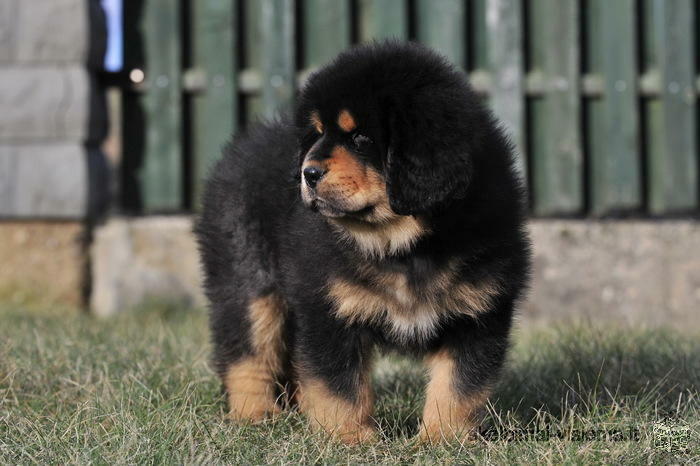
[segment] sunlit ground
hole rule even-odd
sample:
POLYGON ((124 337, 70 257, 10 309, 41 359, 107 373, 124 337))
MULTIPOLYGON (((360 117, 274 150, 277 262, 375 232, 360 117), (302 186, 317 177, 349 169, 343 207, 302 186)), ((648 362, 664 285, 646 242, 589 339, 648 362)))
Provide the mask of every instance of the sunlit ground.
POLYGON ((507 370, 489 408, 480 439, 440 446, 418 446, 412 440, 419 418, 424 378, 418 363, 390 356, 379 361, 374 375, 377 394, 376 416, 382 439, 374 445, 355 447, 340 446, 309 430, 300 414, 293 412, 258 426, 238 426, 224 421, 225 405, 218 381, 209 368, 206 317, 203 312, 153 305, 110 320, 97 320, 70 310, 31 309, 19 306, 0 306, 0 461, 4 463, 255 463, 471 463, 651 462, 700 461, 700 332, 572 326, 518 330, 507 370))

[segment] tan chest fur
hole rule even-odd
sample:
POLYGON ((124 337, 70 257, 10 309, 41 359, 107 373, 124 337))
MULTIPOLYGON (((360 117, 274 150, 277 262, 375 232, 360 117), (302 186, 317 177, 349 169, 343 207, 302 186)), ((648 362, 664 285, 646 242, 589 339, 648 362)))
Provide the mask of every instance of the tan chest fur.
POLYGON ((455 267, 449 267, 436 274, 419 287, 410 286, 406 274, 382 271, 369 266, 359 269, 354 279, 336 278, 330 280, 327 292, 336 315, 350 323, 371 323, 385 326, 388 332, 395 338, 401 340, 430 338, 438 330, 441 318, 450 316, 463 315, 475 316, 489 310, 492 301, 499 291, 498 283, 494 281, 485 281, 478 283, 469 283, 458 280, 455 267))

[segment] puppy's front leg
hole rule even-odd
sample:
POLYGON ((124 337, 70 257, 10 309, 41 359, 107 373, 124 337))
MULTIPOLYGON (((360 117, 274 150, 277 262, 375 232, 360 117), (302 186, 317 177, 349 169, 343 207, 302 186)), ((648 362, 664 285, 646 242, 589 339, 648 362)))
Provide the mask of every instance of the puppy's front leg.
POLYGON ((376 435, 372 415, 374 398, 371 383, 369 352, 362 348, 360 339, 343 331, 329 331, 320 339, 314 339, 308 334, 299 339, 303 346, 297 353, 296 364, 299 388, 299 406, 308 418, 313 428, 321 428, 343 443, 354 444, 375 440, 376 435))
POLYGON ((476 319, 468 318, 455 322, 451 329, 445 334, 442 347, 431 353, 427 359, 430 376, 426 394, 426 400, 419 437, 422 441, 434 442, 444 440, 465 439, 475 432, 483 408, 498 378, 499 373, 503 365, 509 344, 509 333, 513 307, 507 305, 480 316, 476 319))
POLYGON ((488 387, 481 387, 466 391, 460 389, 458 363, 449 351, 443 350, 431 355, 427 361, 429 372, 429 381, 426 392, 426 398, 419 435, 420 441, 432 443, 441 441, 460 440, 468 437, 477 425, 478 416, 490 393, 488 387))
POLYGON ((308 417, 313 427, 321 428, 335 438, 344 443, 351 444, 361 443, 375 440, 376 436, 371 417, 373 402, 373 396, 368 382, 360 381, 356 393, 350 396, 335 391, 323 379, 306 378, 300 380, 300 408, 308 417))

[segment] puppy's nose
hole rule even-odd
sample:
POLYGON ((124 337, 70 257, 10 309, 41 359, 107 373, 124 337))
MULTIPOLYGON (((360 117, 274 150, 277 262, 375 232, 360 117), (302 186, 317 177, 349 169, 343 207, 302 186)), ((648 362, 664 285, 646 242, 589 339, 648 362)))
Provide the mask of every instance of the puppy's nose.
POLYGON ((319 180, 324 176, 325 172, 321 169, 313 166, 309 166, 303 170, 304 178, 307 184, 311 188, 315 188, 319 180))

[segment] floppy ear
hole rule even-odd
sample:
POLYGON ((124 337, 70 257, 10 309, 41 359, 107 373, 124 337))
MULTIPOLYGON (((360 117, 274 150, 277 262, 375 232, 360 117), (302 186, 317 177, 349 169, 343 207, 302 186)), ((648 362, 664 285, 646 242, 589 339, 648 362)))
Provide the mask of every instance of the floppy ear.
POLYGON ((443 125, 436 125, 434 121, 409 121, 394 111, 389 117, 389 140, 385 170, 390 205, 393 211, 401 215, 412 215, 429 212, 444 205, 450 200, 464 195, 470 180, 472 168, 466 142, 467 135, 460 134, 465 130, 447 122, 443 125))

